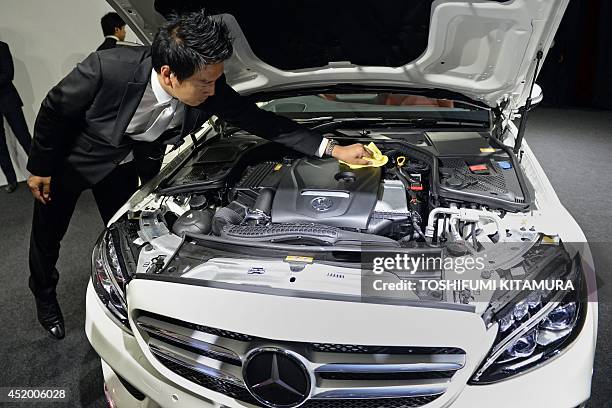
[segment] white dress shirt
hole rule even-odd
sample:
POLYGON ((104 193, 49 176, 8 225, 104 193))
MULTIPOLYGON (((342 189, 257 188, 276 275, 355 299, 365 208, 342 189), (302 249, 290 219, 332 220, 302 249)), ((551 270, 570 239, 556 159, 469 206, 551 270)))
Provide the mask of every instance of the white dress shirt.
POLYGON ((327 138, 323 138, 321 143, 317 151, 317 156, 319 157, 323 157, 325 153, 326 148, 329 141, 327 138))
MULTIPOLYGON (((159 82, 156 71, 152 69, 150 80, 139 104, 126 130, 126 135, 132 139, 138 141, 152 142, 160 136, 159 134, 152 137, 146 132, 156 120, 163 110, 170 106, 174 109, 173 115, 167 128, 170 129, 180 125, 184 115, 184 105, 175 99, 164 90, 159 82)), ((129 162, 134 159, 131 151, 130 154, 120 163, 123 164, 129 162)))
MULTIPOLYGON (((134 140, 151 142, 158 138, 150 139, 146 138, 145 134, 147 129, 153 124, 163 109, 171 105, 173 98, 161 86, 156 72, 152 69, 151 77, 143 96, 126 130, 126 134, 134 140)), ((174 114, 168 128, 172 128, 181 124, 184 113, 184 105, 175 100, 174 104, 175 108, 174 114)))

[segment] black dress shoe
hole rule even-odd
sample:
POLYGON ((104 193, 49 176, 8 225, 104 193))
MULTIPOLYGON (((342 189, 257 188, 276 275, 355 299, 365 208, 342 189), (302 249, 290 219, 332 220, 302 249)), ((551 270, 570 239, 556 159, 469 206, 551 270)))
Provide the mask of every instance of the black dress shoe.
POLYGON ((17 183, 9 183, 4 189, 6 193, 11 193, 15 191, 17 189, 18 185, 17 183))
POLYGON ((61 339, 65 337, 64 319, 59 305, 56 299, 48 300, 44 300, 36 298, 37 317, 41 325, 56 339, 61 339))

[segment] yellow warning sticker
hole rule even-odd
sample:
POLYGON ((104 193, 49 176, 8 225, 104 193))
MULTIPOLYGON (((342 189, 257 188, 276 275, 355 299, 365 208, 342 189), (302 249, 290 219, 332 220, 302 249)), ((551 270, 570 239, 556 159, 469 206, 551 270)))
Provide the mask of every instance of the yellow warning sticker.
POLYGON ((285 261, 290 262, 297 262, 312 263, 314 259, 313 257, 301 256, 287 256, 285 259, 285 261))
POLYGON ((280 163, 279 163, 274 167, 274 171, 277 171, 281 169, 283 165, 280 163))
POLYGON ((558 244, 559 240, 557 236, 553 236, 545 235, 542 238, 542 243, 547 244, 558 244))
POLYGON ((480 148, 480 151, 483 153, 493 153, 497 150, 494 148, 480 148))

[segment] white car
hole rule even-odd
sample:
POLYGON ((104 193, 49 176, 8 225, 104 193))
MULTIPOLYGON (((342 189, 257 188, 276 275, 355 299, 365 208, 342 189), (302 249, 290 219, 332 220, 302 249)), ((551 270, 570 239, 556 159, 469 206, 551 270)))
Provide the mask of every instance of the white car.
MULTIPOLYGON (((214 0, 204 3, 231 27, 235 52, 225 67, 229 84, 267 110, 290 117, 343 143, 364 142, 381 162, 379 167, 352 168, 333 159, 306 157, 218 121, 206 125, 195 138, 117 213, 97 242, 92 259, 92 279, 87 291, 86 335, 102 361, 106 396, 110 407, 246 407, 371 408, 580 407, 589 399, 597 330, 597 315, 593 263, 583 232, 559 200, 537 160, 522 137, 528 111, 543 95, 534 82, 569 0, 438 1, 384 2, 312 2, 236 5, 214 0)), ((149 1, 109 1, 145 43, 150 42, 161 17, 149 1)), ((199 2, 154 2, 161 12, 199 2)))

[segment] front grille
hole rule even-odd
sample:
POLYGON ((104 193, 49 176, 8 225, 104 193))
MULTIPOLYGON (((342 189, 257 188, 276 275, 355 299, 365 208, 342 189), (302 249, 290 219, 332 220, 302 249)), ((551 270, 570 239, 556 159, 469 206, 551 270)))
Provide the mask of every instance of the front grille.
POLYGON ((417 354, 421 355, 428 354, 448 354, 461 355, 466 353, 462 349, 450 347, 408 347, 386 346, 373 346, 355 345, 339 344, 317 343, 312 343, 311 348, 313 351, 335 353, 352 353, 375 354, 404 354, 408 355, 413 354, 417 354))
POLYGON ((369 347, 367 346, 354 345, 338 344, 333 344, 313 343, 311 346, 313 351, 321 352, 340 353, 369 353, 369 347))
POLYGON ((246 388, 231 383, 231 382, 221 379, 215 377, 184 366, 169 359, 160 353, 154 351, 156 358, 165 366, 169 369, 182 377, 203 387, 253 405, 258 405, 258 403, 251 395, 246 388))
MULTIPOLYGON (((161 363, 169 369, 182 377, 203 387, 249 404, 259 407, 264 407, 258 401, 253 398, 246 388, 232 384, 228 382, 183 366, 172 361, 166 358, 162 355, 156 354, 156 356, 161 363)), ((436 395, 402 398, 349 399, 335 400, 308 400, 300 407, 307 408, 410 408, 419 407, 433 401, 443 394, 436 395)))
POLYGON ((253 341, 254 337, 248 335, 221 329, 213 328, 205 326, 192 323, 186 322, 168 317, 150 313, 143 314, 152 317, 158 320, 184 327, 197 331, 207 333, 212 335, 230 339, 239 341, 248 342, 253 341))
POLYGON ((177 347, 183 348, 188 351, 202 355, 202 356, 217 360, 226 363, 238 366, 241 366, 241 363, 239 359, 232 358, 221 355, 205 350, 199 349, 196 347, 191 346, 153 333, 149 333, 150 337, 167 343, 177 347))
MULTIPOLYGON (((466 354, 463 349, 454 347, 409 347, 387 346, 377 346, 327 343, 307 343, 309 349, 315 352, 334 353, 351 353, 374 354, 399 354, 458 355, 466 354)), ((142 314, 144 316, 149 316, 154 319, 166 322, 198 331, 229 339, 243 342, 264 341, 269 340, 261 338, 227 330, 219 329, 187 322, 176 319, 147 312, 142 314)))
POLYGON ((355 399, 333 400, 310 400, 301 406, 305 408, 410 408, 419 407, 431 402, 438 398, 441 394, 437 395, 418 397, 382 399, 355 399))
POLYGON ((403 380, 443 379, 450 378, 455 374, 455 371, 440 371, 436 372, 400 372, 378 373, 352 373, 340 372, 320 373, 319 376, 321 379, 332 380, 363 381, 380 381, 384 380, 388 381, 403 380))
POLYGON ((304 365, 315 377, 310 398, 302 406, 308 408, 388 408, 417 407, 427 404, 443 395, 454 374, 465 365, 465 351, 455 347, 435 347, 383 346, 319 343, 309 343, 278 341, 182 321, 145 312, 141 312, 136 321, 139 331, 157 360, 175 374, 205 388, 256 406, 262 406, 249 392, 242 378, 242 364, 250 351, 262 347, 272 347, 293 352, 302 358, 304 365))

